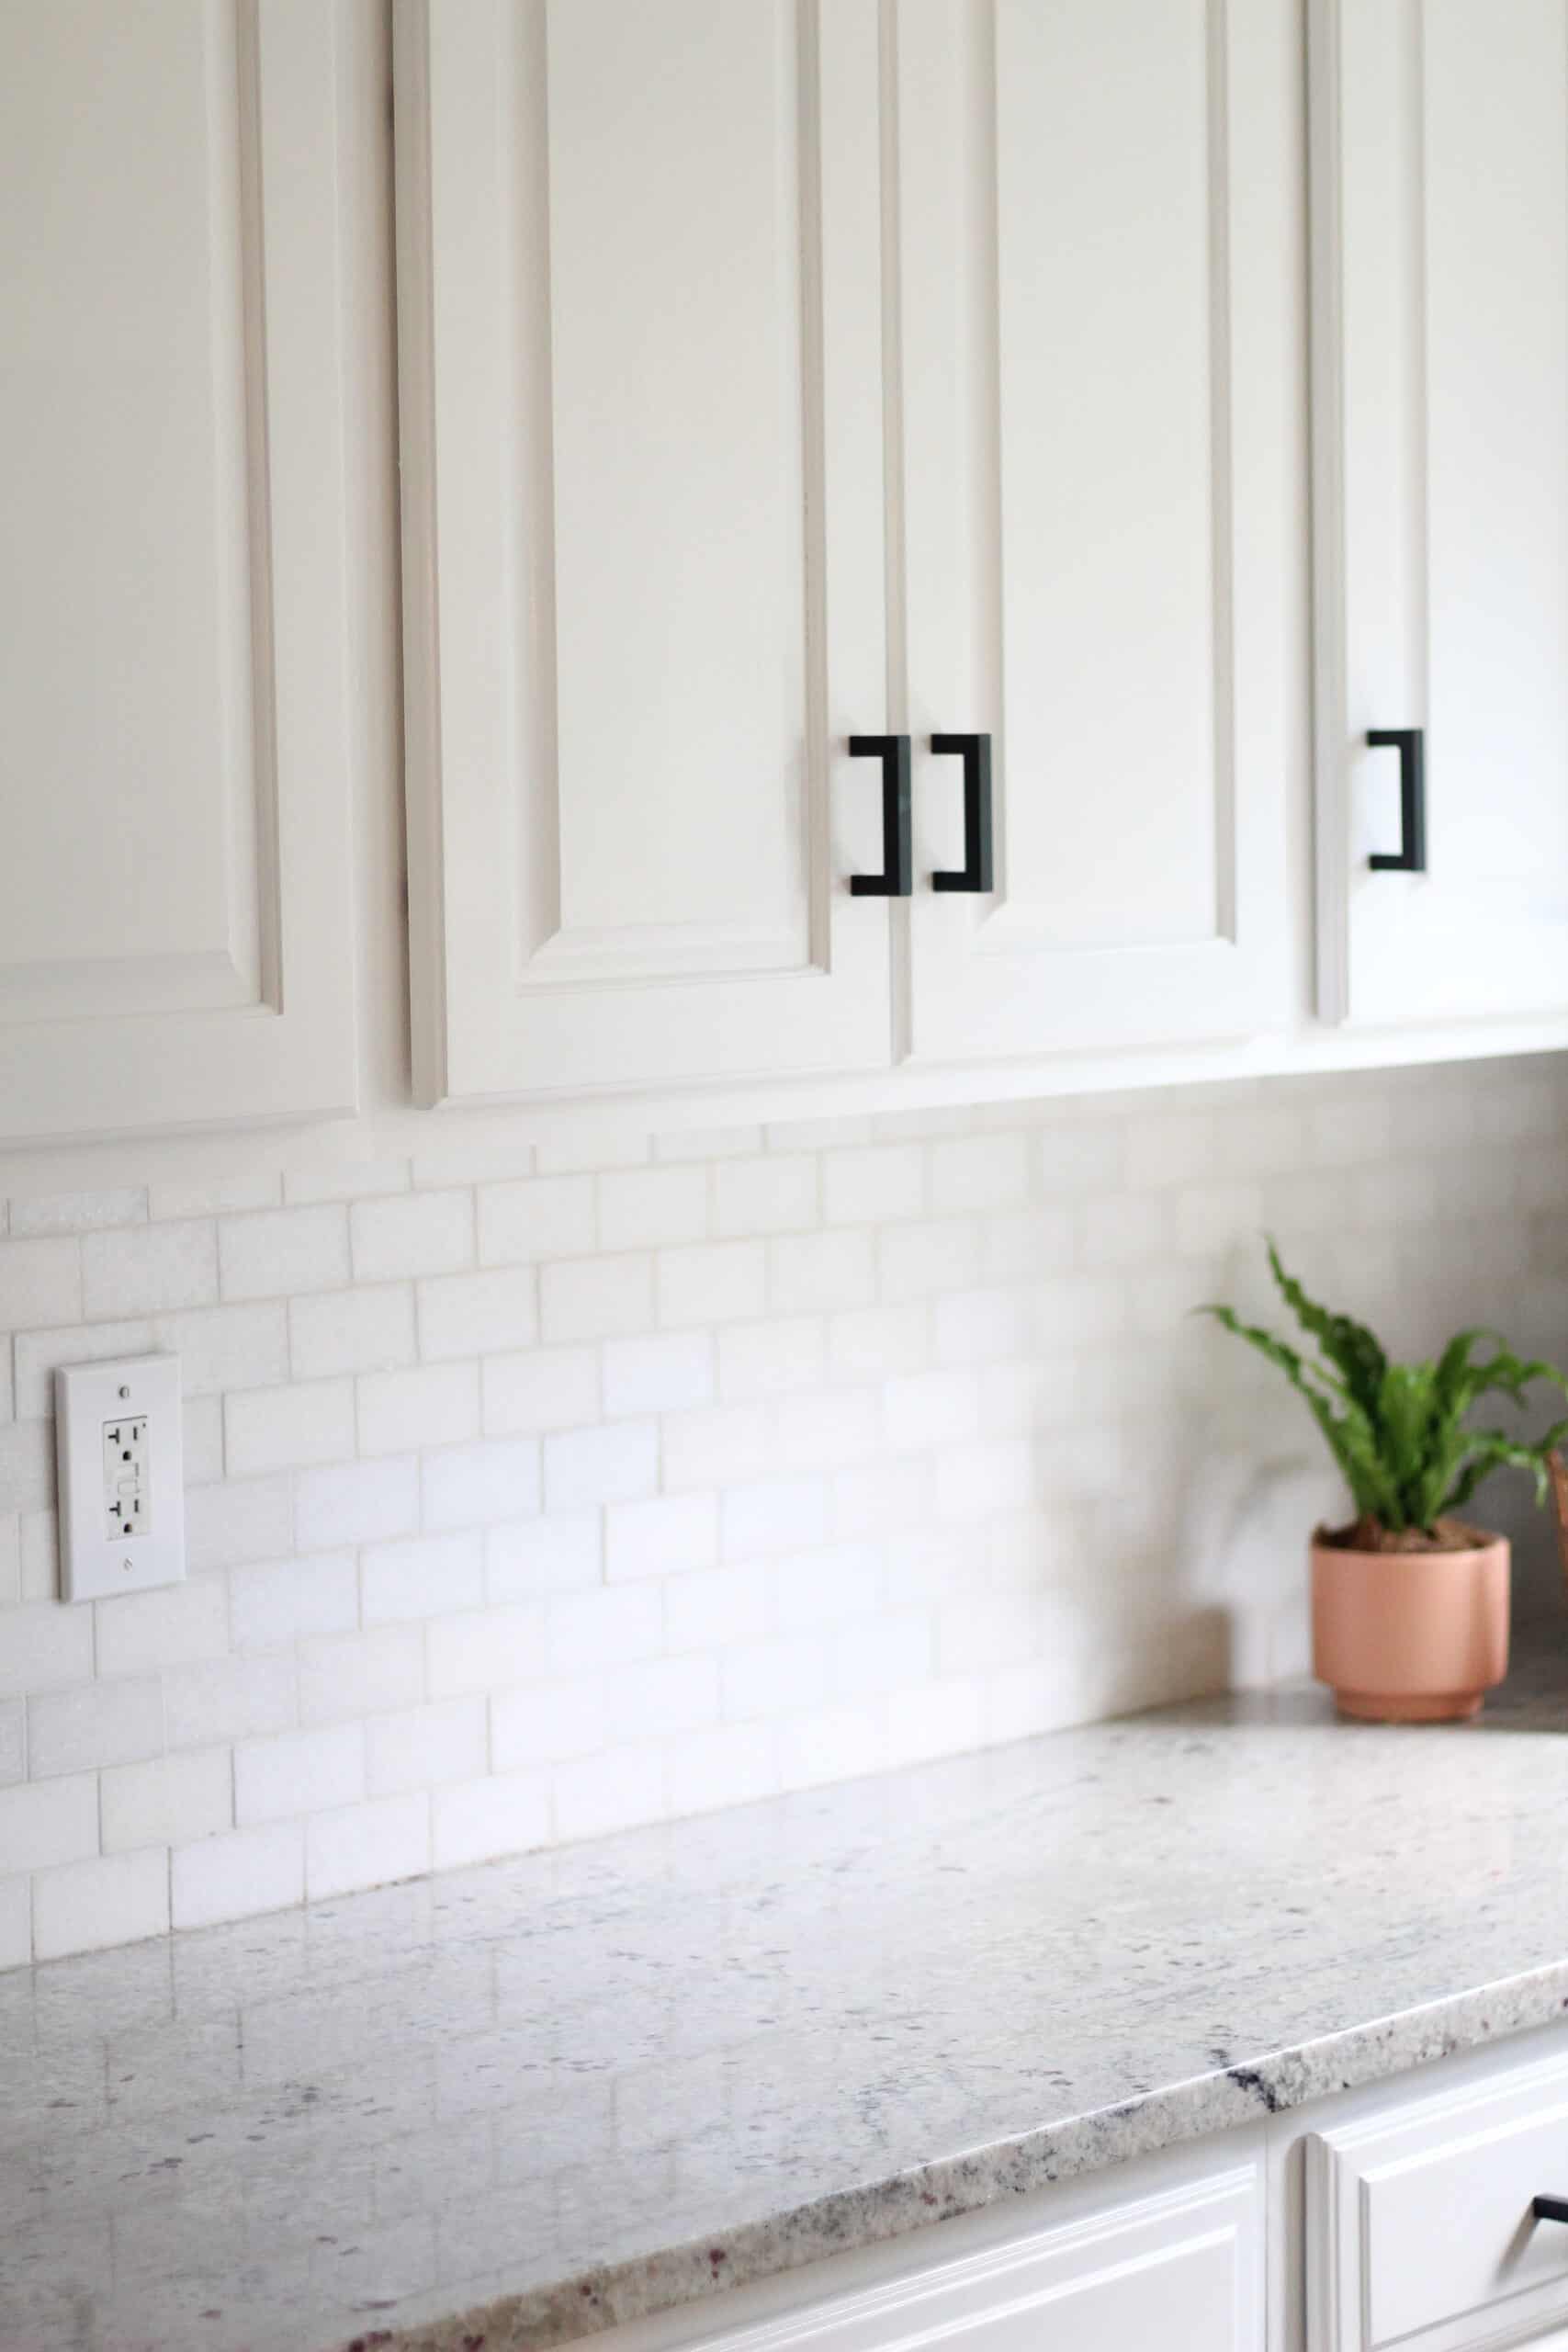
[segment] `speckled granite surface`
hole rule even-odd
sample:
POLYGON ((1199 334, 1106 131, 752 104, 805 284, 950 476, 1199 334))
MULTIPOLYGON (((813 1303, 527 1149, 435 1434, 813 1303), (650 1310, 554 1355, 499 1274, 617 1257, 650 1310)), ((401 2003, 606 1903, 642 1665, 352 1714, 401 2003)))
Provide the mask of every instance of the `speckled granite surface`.
POLYGON ((1318 1694, 1209 1703, 220 1930, 0 1977, 0 2343, 10 2352, 285 2352, 389 2341, 434 2352, 542 2346, 1238 2121, 1568 2011, 1568 1875, 1559 1862, 1568 1779, 1568 1636, 1558 1657, 1538 1655, 1479 1727, 1398 1732, 1336 1725, 1318 1694))

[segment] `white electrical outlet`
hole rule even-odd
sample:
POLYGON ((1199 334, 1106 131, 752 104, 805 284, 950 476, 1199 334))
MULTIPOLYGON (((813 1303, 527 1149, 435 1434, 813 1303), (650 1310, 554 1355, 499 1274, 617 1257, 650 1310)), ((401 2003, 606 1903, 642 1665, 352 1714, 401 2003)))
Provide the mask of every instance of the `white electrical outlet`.
POLYGON ((74 1602, 180 1582, 185 1575, 182 1419, 179 1361, 175 1355, 154 1355, 128 1360, 60 1367, 55 1375, 63 1599, 74 1602))

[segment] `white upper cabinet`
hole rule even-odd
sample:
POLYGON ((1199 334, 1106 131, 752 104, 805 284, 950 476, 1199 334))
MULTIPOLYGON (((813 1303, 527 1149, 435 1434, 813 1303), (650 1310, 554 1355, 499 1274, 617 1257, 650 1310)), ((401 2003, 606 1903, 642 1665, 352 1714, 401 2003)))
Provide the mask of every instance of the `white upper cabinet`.
POLYGON ((335 208, 340 158, 333 15, 317 1, 51 0, 0 9, 0 436, 8 454, 0 584, 0 711, 4 714, 5 854, 0 858, 0 1140, 26 1141, 344 1112, 355 1101, 335 208))
POLYGON ((849 876, 883 865, 879 764, 847 757, 850 735, 882 733, 886 707, 877 0, 399 0, 396 25, 399 270, 415 1091, 423 1102, 575 1095, 887 1066, 891 1049, 887 900, 850 893, 849 876))
POLYGON ((1319 995, 1324 1015, 1369 1024, 1548 1012, 1568 1007, 1568 8, 1555 0, 1313 0, 1315 495, 1318 616, 1319 995), (1425 757, 1425 871, 1373 866, 1371 859, 1418 853, 1418 807, 1403 812, 1399 747, 1370 748, 1368 734, 1420 731, 1425 757))
POLYGON ((909 1047, 922 1064, 1236 1036, 1286 1013, 1285 827, 1291 587, 1305 521, 1294 435, 1300 153, 1292 60, 1300 20, 1279 0, 902 0, 897 9, 902 445, 895 512, 907 559, 908 714, 916 760, 909 1047), (992 888, 933 889, 931 876, 965 868, 963 761, 929 754, 932 735, 989 736, 995 814, 992 888))

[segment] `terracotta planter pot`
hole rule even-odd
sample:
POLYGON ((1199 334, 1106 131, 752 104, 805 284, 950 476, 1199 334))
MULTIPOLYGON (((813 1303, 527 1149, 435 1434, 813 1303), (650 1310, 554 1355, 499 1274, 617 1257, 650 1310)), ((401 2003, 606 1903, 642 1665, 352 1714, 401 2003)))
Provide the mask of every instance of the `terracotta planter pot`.
POLYGON ((1347 1715, 1377 1721, 1411 1722, 1466 1719, 1479 1713, 1484 1692, 1502 1679, 1507 1666, 1510 1554, 1507 1540, 1499 1537, 1472 1550, 1404 1554, 1355 1551, 1315 1543, 1311 1546, 1314 1674, 1334 1689, 1339 1711, 1347 1715))

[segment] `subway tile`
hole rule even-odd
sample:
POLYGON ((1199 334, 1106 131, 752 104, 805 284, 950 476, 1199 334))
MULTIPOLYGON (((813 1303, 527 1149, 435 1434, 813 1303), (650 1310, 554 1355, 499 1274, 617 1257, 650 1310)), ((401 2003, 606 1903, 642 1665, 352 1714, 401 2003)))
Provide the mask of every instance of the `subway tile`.
POLYGON ((288 1351, 295 1379, 310 1380, 344 1374, 387 1371, 413 1363, 418 1354, 412 1283, 363 1284, 356 1289, 291 1299, 288 1308, 288 1351))
POLYGON ((90 1679, 95 1672, 92 1610, 87 1607, 68 1607, 47 1601, 11 1609, 0 1622, 0 1699, 57 1689, 90 1679))
POLYGON ((119 1314, 119 1308, 85 1310, 80 1245, 75 1238, 32 1238, 0 1241, 0 1330, 17 1330, 79 1322, 86 1311, 101 1320, 104 1313, 119 1314))
POLYGON ((740 1125, 684 1129, 654 1138, 654 1158, 662 1163, 688 1160, 712 1161, 727 1158, 759 1154, 763 1147, 763 1131, 760 1125, 740 1125))
POLYGON ((231 1478, 210 1486, 186 1488, 186 1567, 194 1574, 232 1566, 278 1555, 292 1548, 294 1519, 289 1479, 286 1474, 249 1479, 231 1478))
POLYGON ((483 1538, 478 1531, 462 1533, 432 1535, 367 1547, 361 1556, 362 1607, 366 1625, 436 1617, 480 1606, 484 1599, 483 1538))
POLYGON ((599 1352, 592 1346, 534 1348, 519 1353, 488 1357, 481 1365, 482 1428, 491 1436, 573 1428, 600 1419, 601 1395, 599 1352))
POLYGON ((554 1673, 574 1674, 658 1656, 663 1642, 661 1597, 656 1583, 559 1594, 547 1602, 549 1666, 554 1673))
POLYGON ((507 1773, 600 1752, 611 1743, 611 1724, 606 1698, 606 1680, 602 1674, 589 1674, 500 1692, 489 1700, 491 1750, 497 1772, 507 1773))
MULTIPOLYGON (((638 1416, 699 1407, 711 1402, 715 1393, 714 1342, 709 1334, 699 1331, 607 1341, 604 1351, 604 1408, 608 1417, 638 1416)), ((581 1418, 596 1418, 592 1411, 581 1418)))
MULTIPOLYGON (((212 1221, 202 1219, 86 1234, 80 1242, 84 1318, 102 1320, 200 1306, 215 1303, 219 1295, 217 1229, 212 1221)), ((68 1311, 48 1320, 69 1320, 68 1311)))
POLYGON ((220 1747, 109 1768, 102 1773, 102 1842, 106 1853, 155 1846, 180 1846, 232 1827, 232 1759, 230 1748, 220 1747))
POLYGON ((632 1500, 652 1492, 658 1480, 659 1443, 657 1425, 650 1421, 623 1421, 604 1427, 547 1435, 544 1441, 545 1502, 548 1511, 571 1510, 601 1503, 632 1500))
POLYGON ((526 1599, 595 1584, 601 1580, 603 1562, 602 1512, 592 1510, 487 1528, 485 1532, 486 1592, 491 1603, 526 1599))
POLYGON ((163 1688, 156 1675, 126 1680, 96 1680, 72 1690, 39 1694, 28 1702, 28 1749, 30 1776, 35 1779, 87 1771, 155 1756, 164 1745, 163 1688))
POLYGON ((596 1244, 595 1193, 592 1177, 573 1176, 479 1185, 478 1192, 478 1237, 479 1263, 484 1266, 533 1263, 581 1256, 592 1251, 596 1244))
POLYGON ((223 1399, 225 1459, 231 1474, 243 1476, 342 1460, 355 1452, 355 1394, 353 1382, 342 1378, 229 1395, 223 1399))
POLYGON ((552 1343, 597 1340, 622 1337, 650 1329, 654 1322, 653 1260, 649 1254, 635 1254, 561 1261, 545 1265, 540 1272, 540 1331, 546 1341, 552 1343))
POLYGON ((358 1623, 358 1577, 356 1556, 351 1549, 246 1566, 233 1570, 229 1577, 231 1637, 236 1651, 279 1649, 303 1637, 352 1630, 358 1623))
POLYGON ((426 1630, 430 1695, 435 1699, 501 1689, 544 1677, 549 1669, 549 1618, 547 1606, 517 1603, 432 1622, 426 1630))
POLYGON ((148 1193, 136 1187, 11 1198, 8 1230, 17 1238, 68 1235, 144 1223, 148 1216, 148 1193))
POLYGON ((304 1550, 331 1550, 345 1544, 373 1542, 416 1531, 419 1515, 419 1470, 417 1457, 412 1454, 400 1458, 344 1464, 299 1473, 295 1484, 295 1514, 299 1546, 304 1550))
POLYGON ((823 1160, 824 1212, 829 1225, 875 1225, 924 1214, 927 1195, 926 1159, 922 1148, 914 1144, 881 1145, 829 1152, 823 1160))
POLYGON ((617 1738, 628 1740, 673 1736, 715 1724, 720 1716, 718 1660, 709 1656, 690 1655, 648 1660, 611 1670, 605 1679, 606 1713, 617 1738))
POLYGON ((27 1777, 27 1707, 22 1698, 13 1698, 0 1703, 0 1785, 7 1785, 27 1777))
MULTIPOLYGON (((229 1634, 228 1597, 222 1578, 205 1577, 152 1591, 114 1596, 96 1603, 97 1673, 106 1677, 130 1677, 222 1657, 227 1653, 229 1634)), ((95 1611, 81 1611, 84 1622, 95 1611)))
POLYGON ((541 1472, 539 1444, 535 1438, 513 1438, 444 1449, 425 1454, 422 1460, 422 1517, 427 1529, 446 1529, 524 1520, 540 1508, 541 1472))
POLYGON ((39 1961, 122 1944, 165 1933, 170 1926, 169 1875, 165 1854, 158 1850, 118 1854, 40 1871, 33 1887, 33 1948, 39 1961))
POLYGON ((531 1267, 513 1267, 423 1279, 417 1285, 419 1351, 429 1361, 493 1355, 532 1345, 537 1337, 536 1274, 531 1267))
POLYGON ((446 1870, 519 1853, 550 1843, 551 1830, 547 1780, 539 1772, 513 1772, 435 1790, 432 1798, 432 1840, 434 1867, 446 1870))
POLYGON ((725 1724, 687 1734, 665 1744, 666 1801, 672 1818, 756 1801, 777 1792, 782 1786, 775 1728, 771 1721, 725 1724))
POLYGON ((758 1643, 738 1645, 725 1654, 721 1663, 722 1703, 726 1720, 738 1721, 790 1714, 822 1706, 829 1691, 827 1653, 823 1639, 814 1633, 773 1636, 758 1643))
POLYGON ((367 1791, 374 1798, 450 1782, 474 1780, 484 1772, 487 1755, 486 1703, 481 1695, 433 1702, 371 1719, 366 1725, 367 1791))
POLYGON ((36 1871, 88 1858, 98 1851, 98 1786, 96 1773, 26 1782, 0 1790, 0 1851, 7 1871, 36 1871))
POLYGON ((828 1487, 822 1476, 806 1476, 773 1479, 730 1487, 721 1497, 723 1554, 727 1560, 763 1557, 795 1551, 823 1540, 827 1531, 828 1487))
POLYGON ((718 1504, 715 1495, 683 1494, 610 1506, 605 1514, 606 1575, 612 1583, 709 1566, 716 1561, 718 1550, 718 1504))
POLYGON ((700 1165, 652 1166, 603 1173, 598 1180, 599 1245, 606 1250, 647 1250, 703 1239, 708 1222, 707 1171, 700 1165))
POLYGON ((233 1762, 235 1821, 241 1828, 273 1820, 294 1817, 358 1802, 365 1794, 365 1730, 358 1723, 300 1731, 268 1739, 243 1741, 234 1748, 233 1762))
POLYGON ((408 1192, 411 1181, 411 1162, 406 1159, 395 1158, 328 1159, 284 1170, 284 1197, 290 1205, 344 1202, 408 1192))
POLYGON ((984 1234, 983 1223, 970 1216, 916 1220, 883 1230, 877 1237, 877 1276, 881 1297, 892 1305, 931 1296, 973 1284, 978 1273, 984 1234))
POLYGON ((819 1163, 813 1155, 771 1155, 719 1162, 714 1169, 715 1231, 722 1238, 742 1238, 808 1230, 819 1224, 819 1163))
POLYGON ((772 1582, 767 1566, 760 1561, 673 1574, 664 1583, 666 1646, 671 1654, 696 1649, 718 1652, 737 1643, 758 1641, 772 1628, 772 1582))
POLYGON ((25 1966, 32 1957, 31 1926, 31 1880, 24 1875, 0 1876, 0 1970, 25 1966))
POLYGON ((563 1840, 589 1838, 663 1818, 667 1809, 663 1788, 662 1759, 657 1747, 634 1744, 555 1765, 550 1773, 551 1802, 557 1834, 563 1840))
POLYGON ((767 1245, 769 1306, 779 1314, 789 1315, 840 1311, 871 1303, 875 1292, 875 1263, 871 1235, 857 1229, 775 1238, 767 1245))
POLYGON ((362 1634, 304 1639, 299 1644, 298 1660, 299 1718, 302 1724, 345 1722, 415 1704, 424 1696, 425 1669, 423 1629, 415 1624, 389 1624, 362 1634))
POLYGON ((356 1385, 359 1448, 367 1456, 394 1455, 477 1438, 480 1430, 480 1399, 479 1368, 474 1363, 422 1365, 397 1371, 359 1375, 356 1385))
POLYGON ((261 1657, 218 1660, 177 1668, 164 1674, 165 1733, 169 1748, 207 1747, 284 1730, 293 1726, 298 1710, 298 1687, 294 1661, 284 1657, 261 1657))
POLYGON ((216 1396, 186 1396, 181 1406, 182 1439, 182 1464, 186 1478, 197 1484, 210 1484, 222 1478, 224 1465, 223 1400, 216 1396))
POLYGON ((170 1875, 173 1925, 176 1928, 197 1928, 246 1917, 298 1904, 304 1899, 304 1830, 301 1823, 284 1823, 210 1837, 173 1851, 170 1875))
POLYGON ((148 1189, 147 1212, 154 1221, 186 1219, 266 1209, 280 1205, 283 1196, 283 1180, 280 1170, 261 1169, 190 1181, 156 1182, 148 1189))
POLYGON ((719 1389, 726 1400, 739 1401, 820 1386, 825 1379, 828 1327, 823 1317, 807 1316, 735 1325, 717 1334, 719 1389))
POLYGON ((31 1512, 48 1508, 55 1498, 54 1432, 51 1422, 29 1421, 0 1426, 0 1515, 31 1512))
POLYGON ((347 1808, 313 1815, 306 1823, 306 1897, 312 1901, 420 1875, 432 1866, 429 1797, 422 1792, 380 1798, 347 1808))
POLYGON ((471 1267, 475 1261, 475 1208, 473 1193, 464 1189, 356 1201, 348 1212, 355 1281, 364 1283, 447 1273, 471 1267))
POLYGON ((937 1215, 994 1210, 1010 1207, 1026 1197, 1031 1181, 1026 1136, 1017 1133, 972 1136, 936 1141, 931 1148, 931 1193, 932 1209, 937 1215))

